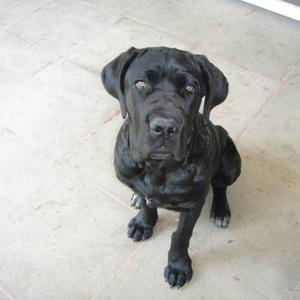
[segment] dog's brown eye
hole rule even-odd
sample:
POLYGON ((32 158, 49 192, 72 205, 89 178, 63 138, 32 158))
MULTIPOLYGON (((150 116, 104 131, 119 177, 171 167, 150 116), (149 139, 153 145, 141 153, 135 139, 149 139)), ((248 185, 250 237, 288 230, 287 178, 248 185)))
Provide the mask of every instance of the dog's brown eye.
POLYGON ((140 80, 135 83, 137 84, 135 84, 138 89, 144 89, 148 87, 147 83, 143 81, 140 80))
POLYGON ((185 85, 185 90, 190 93, 194 93, 195 91, 195 87, 192 85, 187 85, 186 87, 185 85))

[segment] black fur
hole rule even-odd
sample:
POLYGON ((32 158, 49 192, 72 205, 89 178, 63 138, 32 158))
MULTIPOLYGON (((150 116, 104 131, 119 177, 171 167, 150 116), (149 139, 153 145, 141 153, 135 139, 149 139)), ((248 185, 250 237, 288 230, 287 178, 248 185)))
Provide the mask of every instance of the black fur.
POLYGON ((209 115, 212 108, 224 101, 228 93, 228 83, 222 72, 207 60, 205 56, 192 54, 181 50, 160 47, 140 49, 131 48, 104 67, 102 74, 103 85, 109 93, 120 101, 122 116, 126 119, 118 134, 115 150, 114 165, 118 179, 134 191, 132 203, 140 208, 139 213, 128 223, 128 235, 136 241, 150 238, 158 217, 157 208, 161 207, 181 212, 177 229, 173 234, 168 259, 168 263, 164 273, 165 278, 171 286, 181 286, 192 277, 191 260, 188 253, 188 248, 193 229, 203 207, 210 185, 213 189, 213 200, 210 219, 219 227, 226 227, 229 223, 231 215, 226 193, 227 186, 231 185, 240 175, 241 167, 241 158, 232 140, 221 126, 214 126, 209 120, 209 115), (203 96, 205 99, 203 115, 198 112, 203 96), (142 80, 145 84, 142 89, 136 83, 142 80))

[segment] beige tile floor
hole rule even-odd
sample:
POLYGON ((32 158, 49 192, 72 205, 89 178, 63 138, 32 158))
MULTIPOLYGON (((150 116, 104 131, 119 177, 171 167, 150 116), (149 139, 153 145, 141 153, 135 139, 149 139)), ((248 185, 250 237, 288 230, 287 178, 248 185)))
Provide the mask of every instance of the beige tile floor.
POLYGON ((248 300, 300 300, 300 100, 300 24, 288 19, 234 0, 165 1, 123 0, 118 1, 72 0, 0 0, 0 270, 0 299, 41 300, 157 299, 248 300), (127 221, 136 213, 129 205, 131 192, 115 179, 112 167, 112 152, 117 131, 122 122, 117 103, 103 89, 100 82, 100 71, 103 65, 130 46, 142 47, 160 45, 171 46, 207 55, 227 75, 230 85, 230 93, 227 101, 212 113, 213 121, 226 127, 236 142, 243 159, 243 174, 229 192, 233 216, 230 227, 225 230, 216 229, 209 221, 210 193, 191 242, 190 253, 193 260, 194 276, 191 282, 181 290, 171 289, 163 281, 163 269, 166 263, 171 232, 175 229, 177 214, 160 210, 160 218, 151 239, 142 243, 132 243, 126 236, 127 221))

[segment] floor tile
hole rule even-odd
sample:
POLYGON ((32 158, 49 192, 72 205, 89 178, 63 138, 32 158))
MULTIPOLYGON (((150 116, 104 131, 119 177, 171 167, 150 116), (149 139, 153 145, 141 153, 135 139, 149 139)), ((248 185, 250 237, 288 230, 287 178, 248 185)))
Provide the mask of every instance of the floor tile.
POLYGON ((198 49, 205 50, 214 55, 216 55, 242 67, 268 77, 279 80, 288 72, 290 66, 299 58, 300 44, 299 38, 300 31, 299 24, 295 21, 289 19, 257 8, 253 10, 253 13, 239 16, 223 26, 217 31, 201 42, 199 42, 198 49))
POLYGON ((189 45, 165 33, 159 32, 155 30, 139 24, 126 18, 122 18, 121 20, 106 30, 102 34, 95 37, 74 51, 69 55, 68 59, 74 63, 94 72, 101 71, 104 65, 116 57, 121 53, 133 46, 137 48, 152 47, 164 45, 165 46, 188 49, 189 45), (106 43, 102 43, 104 39, 106 43))
POLYGON ((17 22, 20 22, 25 19, 33 13, 33 12, 38 10, 46 4, 50 0, 35 0, 25 1, 25 2, 21 0, 2 0, 1 2, 0 21, 0 31, 2 28, 7 29, 11 27, 11 26, 17 22))
POLYGON ((106 1, 99 2, 95 5, 88 1, 77 0, 79 1, 48 1, 31 12, 27 13, 26 17, 16 21, 9 27, 10 32, 16 33, 24 39, 37 43, 43 47, 46 51, 50 51, 58 55, 66 55, 74 48, 83 43, 84 40, 97 35, 102 35, 103 31, 107 27, 119 19, 119 15, 111 14, 109 10, 110 6, 106 1), (82 16, 84 13, 84 19, 82 16))
MULTIPOLYGON (((2 230, 0 256, 0 285, 7 290, 17 299, 78 299, 90 299, 107 280, 119 269, 122 264, 139 246, 128 240, 126 233, 126 221, 133 215, 131 211, 82 181, 81 178, 61 166, 53 164, 52 166, 40 165, 40 176, 30 191, 26 191, 9 201, 1 201, 1 210, 2 214, 0 222, 2 230)), ((22 147, 18 151, 22 153, 22 147)))
POLYGON ((157 232, 155 237, 150 240, 145 242, 146 244, 133 261, 108 284, 95 299, 154 299, 199 299, 203 299, 216 300, 221 298, 230 300, 237 299, 268 299, 251 289, 240 280, 224 272, 204 258, 201 258, 195 251, 190 251, 194 272, 192 280, 186 286, 179 290, 169 288, 163 277, 163 271, 167 261, 167 254, 169 245, 169 241, 171 232, 168 230, 164 232, 157 232), (148 263, 151 262, 151 267, 148 263))
POLYGON ((1 288, 0 289, 0 300, 14 300, 8 293, 1 288))
POLYGON ((24 192, 30 190, 32 186, 39 178, 43 169, 48 168, 53 164, 45 156, 27 145, 14 133, 8 129, 0 126, 0 182, 2 183, 0 191, 0 197, 1 203, 9 205, 10 201, 24 192))
POLYGON ((0 101, 9 92, 14 92, 18 90, 26 80, 34 75, 34 73, 50 63, 52 59, 51 55, 42 52, 39 46, 24 40, 17 36, 7 31, 0 31, 0 38, 1 42, 0 47, 0 78, 1 82, 0 101))
POLYGON ((295 300, 296 300, 300 298, 300 281, 296 287, 296 289, 294 293, 293 292, 293 297, 290 299, 295 300))
POLYGON ((244 133, 240 138, 240 142, 243 146, 256 152, 262 157, 266 157, 286 169, 286 173, 291 177, 294 173, 300 175, 300 164, 298 158, 300 154, 300 120, 299 115, 300 105, 298 100, 298 96, 300 92, 300 62, 291 74, 288 80, 282 85, 278 91, 267 103, 263 109, 249 125, 244 133))
POLYGON ((127 2, 123 9, 123 16, 161 31, 163 31, 175 37, 180 41, 184 41, 190 44, 194 44, 203 40, 204 39, 225 22, 229 21, 234 16, 248 12, 252 9, 250 6, 238 1, 226 1, 220 0, 206 1, 193 1, 191 0, 182 2, 178 1, 161 1, 159 2, 151 0, 153 1, 133 1, 127 2))
POLYGON ((102 125, 84 140, 63 156, 63 161, 68 165, 112 195, 124 202, 125 205, 129 205, 132 193, 131 190, 119 182, 115 174, 113 164, 113 157, 115 141, 117 133, 122 124, 123 121, 119 113, 112 120, 102 125))
POLYGON ((68 62, 60 61, 49 66, 39 73, 16 94, 8 96, 0 102, 0 123, 16 132, 56 158, 60 158, 63 154, 68 151, 96 126, 101 123, 116 110, 117 106, 116 101, 112 101, 101 88, 100 74, 95 74, 68 62))
POLYGON ((213 123, 221 125, 229 132, 230 136, 234 139, 238 136, 249 122, 259 111, 268 98, 270 97, 279 84, 277 82, 268 78, 257 74, 251 71, 246 70, 236 65, 215 57, 213 55, 211 62, 221 69, 227 78, 229 85, 229 94, 226 100, 221 104, 212 110, 210 117, 213 123))
POLYGON ((2 4, 0 14, 0 31, 3 25, 3 21, 4 21, 6 16, 13 10, 18 2, 18 0, 11 1, 9 0, 3 0, 1 4, 2 4))
POLYGON ((271 299, 287 299, 291 290, 300 279, 299 267, 300 262, 298 237, 300 233, 300 221, 298 212, 300 208, 298 198, 300 191, 298 182, 300 177, 279 162, 268 157, 264 157, 249 149, 240 146, 240 151, 242 155, 242 176, 229 190, 229 201, 232 213, 231 223, 228 228, 224 230, 216 228, 209 220, 209 213, 212 195, 210 194, 195 231, 191 245, 197 249, 201 255, 209 255, 223 268, 236 275, 255 289, 260 291, 271 299))

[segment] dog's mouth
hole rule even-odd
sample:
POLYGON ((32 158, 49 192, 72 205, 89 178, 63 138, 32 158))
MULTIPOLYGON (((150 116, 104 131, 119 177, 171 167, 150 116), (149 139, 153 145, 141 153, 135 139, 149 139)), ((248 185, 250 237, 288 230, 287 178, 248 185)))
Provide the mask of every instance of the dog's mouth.
POLYGON ((170 151, 165 151, 163 152, 151 152, 149 156, 151 158, 149 159, 156 160, 169 160, 174 158, 174 156, 172 152, 170 151))

